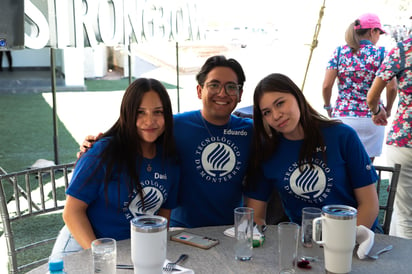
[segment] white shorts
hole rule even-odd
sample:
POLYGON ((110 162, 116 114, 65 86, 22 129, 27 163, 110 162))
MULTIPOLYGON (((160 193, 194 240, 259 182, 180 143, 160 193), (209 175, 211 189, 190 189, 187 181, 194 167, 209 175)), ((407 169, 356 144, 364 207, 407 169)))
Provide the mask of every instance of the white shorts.
POLYGON ((391 166, 397 163, 401 164, 401 170, 398 182, 395 198, 394 209, 391 222, 390 233, 388 234, 404 238, 412 239, 412 160, 412 148, 406 147, 397 147, 393 145, 387 145, 387 163, 391 166))
POLYGON ((385 126, 378 126, 374 124, 371 118, 363 117, 336 117, 344 123, 352 127, 356 131, 370 158, 381 156, 384 139, 385 133, 385 126))

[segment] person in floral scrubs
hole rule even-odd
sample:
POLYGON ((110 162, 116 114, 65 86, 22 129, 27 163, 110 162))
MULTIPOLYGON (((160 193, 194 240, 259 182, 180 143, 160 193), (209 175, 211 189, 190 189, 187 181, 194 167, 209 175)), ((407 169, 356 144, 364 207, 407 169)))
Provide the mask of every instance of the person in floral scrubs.
MULTIPOLYGON (((385 135, 385 127, 375 125, 370 119, 372 115, 366 103, 366 95, 375 77, 376 72, 384 59, 386 52, 385 48, 376 46, 379 39, 380 35, 385 33, 377 15, 369 13, 362 15, 349 25, 345 35, 346 45, 337 47, 328 63, 323 84, 323 90, 324 108, 327 110, 329 117, 336 118, 355 129, 371 160, 381 154, 385 135), (335 105, 332 107, 331 102, 332 90, 336 78, 338 78, 338 94, 335 105)), ((396 98, 396 89, 395 80, 386 87, 389 94, 396 98)), ((392 105, 387 103, 386 109, 390 112, 392 105)))
POLYGON ((392 235, 412 239, 412 34, 409 39, 399 42, 389 53, 384 60, 378 71, 372 86, 367 96, 368 105, 372 112, 377 114, 372 116, 373 122, 378 125, 386 125, 388 116, 386 110, 378 104, 381 92, 387 83, 396 77, 398 82, 398 105, 396 114, 392 121, 392 124, 387 136, 387 162, 392 165, 399 162, 402 166, 395 199, 394 214, 392 218, 390 233, 392 235))

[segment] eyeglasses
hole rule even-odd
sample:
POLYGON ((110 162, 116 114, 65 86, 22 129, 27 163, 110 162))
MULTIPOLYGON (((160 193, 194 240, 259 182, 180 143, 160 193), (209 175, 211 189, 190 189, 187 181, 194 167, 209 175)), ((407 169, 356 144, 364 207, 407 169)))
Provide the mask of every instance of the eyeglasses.
POLYGON ((221 90, 223 86, 225 90, 228 95, 231 96, 238 95, 239 92, 242 86, 234 83, 227 83, 223 85, 217 82, 208 82, 210 83, 206 83, 205 85, 208 91, 209 92, 213 94, 218 94, 221 90))

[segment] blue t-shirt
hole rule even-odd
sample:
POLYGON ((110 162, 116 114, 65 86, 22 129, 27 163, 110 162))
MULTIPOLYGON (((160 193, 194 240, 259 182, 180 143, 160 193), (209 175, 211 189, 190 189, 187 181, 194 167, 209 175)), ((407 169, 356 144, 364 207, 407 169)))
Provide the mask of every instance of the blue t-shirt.
POLYGON ((229 124, 222 126, 216 126, 209 123, 202 118, 200 110, 175 115, 174 124, 175 137, 182 170, 178 202, 178 207, 172 210, 171 221, 171 226, 188 227, 193 227, 234 224, 233 209, 242 205, 242 197, 243 189, 242 184, 245 174, 248 160, 250 155, 252 132, 252 120, 237 117, 232 115, 229 124))
POLYGON ((321 208, 325 205, 336 204, 342 204, 357 208, 357 202, 354 193, 354 189, 363 187, 372 184, 378 180, 378 176, 366 152, 355 131, 344 123, 323 128, 322 132, 326 146, 317 148, 317 153, 313 160, 314 169, 310 169, 309 164, 305 164, 302 171, 299 170, 298 160, 303 140, 294 141, 288 140, 282 137, 278 149, 270 159, 262 164, 263 172, 261 180, 259 180, 257 190, 246 193, 247 196, 258 200, 267 201, 274 187, 278 190, 286 213, 290 220, 299 224, 301 223, 302 208, 311 206, 321 208), (326 150, 326 160, 324 160, 322 152, 326 150))
POLYGON ((130 177, 125 173, 113 172, 111 176, 107 191, 108 199, 106 199, 104 188, 104 181, 107 163, 101 163, 101 153, 107 146, 109 142, 109 138, 103 138, 94 144, 92 148, 80 158, 76 166, 69 186, 66 193, 71 196, 83 201, 88 204, 87 214, 97 238, 108 237, 118 240, 126 239, 130 238, 130 220, 135 217, 145 214, 152 215, 157 214, 160 208, 173 209, 177 204, 177 198, 178 186, 180 178, 180 168, 177 164, 162 159, 162 154, 161 147, 157 146, 156 158, 148 159, 144 158, 141 166, 136 168, 139 170, 139 179, 143 189, 145 205, 143 210, 141 198, 137 191, 129 194, 127 183, 130 177))

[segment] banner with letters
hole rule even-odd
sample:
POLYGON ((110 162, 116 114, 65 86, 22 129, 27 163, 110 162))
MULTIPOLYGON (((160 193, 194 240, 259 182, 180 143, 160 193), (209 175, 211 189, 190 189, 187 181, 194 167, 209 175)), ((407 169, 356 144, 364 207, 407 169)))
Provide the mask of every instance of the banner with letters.
POLYGON ((37 49, 45 47, 61 48, 74 47, 94 47, 100 44, 109 46, 122 45, 128 45, 130 41, 140 43, 153 40, 173 41, 184 40, 202 40, 202 29, 200 25, 200 18, 197 14, 196 1, 184 0, 177 0, 173 1, 163 0, 24 0, 25 23, 25 44, 27 48, 37 49))

